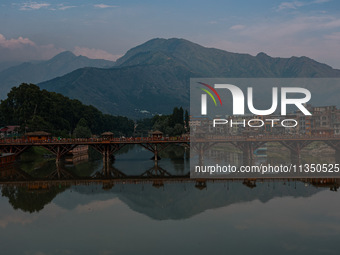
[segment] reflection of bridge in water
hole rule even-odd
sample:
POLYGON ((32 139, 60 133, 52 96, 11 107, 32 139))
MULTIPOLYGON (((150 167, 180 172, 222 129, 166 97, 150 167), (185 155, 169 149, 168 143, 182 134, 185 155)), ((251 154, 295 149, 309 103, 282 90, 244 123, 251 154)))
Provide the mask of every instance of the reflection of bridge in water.
POLYGON ((301 182, 310 184, 319 187, 328 187, 330 190, 335 191, 340 187, 340 178, 234 178, 206 179, 191 178, 189 173, 182 175, 173 175, 161 167, 156 164, 139 175, 127 175, 118 169, 112 166, 103 166, 102 171, 98 171, 90 176, 82 177, 76 175, 66 168, 60 165, 56 166, 54 171, 53 171, 44 177, 33 177, 26 172, 15 167, 11 167, 0 170, 0 185, 5 186, 11 186, 26 187, 32 190, 40 190, 47 189, 54 186, 61 186, 84 185, 95 184, 102 185, 103 189, 110 189, 116 184, 130 184, 151 183, 154 187, 158 188, 163 186, 167 183, 191 183, 195 185, 195 187, 201 190, 206 189, 209 183, 226 183, 230 182, 235 183, 239 182, 250 188, 256 188, 256 183, 271 182, 301 182))

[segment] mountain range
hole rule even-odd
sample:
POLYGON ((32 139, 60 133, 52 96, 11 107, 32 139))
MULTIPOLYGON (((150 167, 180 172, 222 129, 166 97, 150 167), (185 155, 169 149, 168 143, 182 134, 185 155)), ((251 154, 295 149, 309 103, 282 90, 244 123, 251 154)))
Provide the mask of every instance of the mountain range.
MULTIPOLYGON (((0 72, 0 99, 3 99, 13 86, 17 86, 23 83, 37 83, 49 80, 66 74, 77 69, 85 67, 97 67, 106 68, 111 67, 115 64, 114 62, 100 59, 90 59, 86 57, 82 56, 76 56, 71 52, 65 51, 46 61, 41 61, 27 62, 15 65, 5 69, 0 72)), ((3 63, 4 66, 7 63, 3 63)))
MULTIPOLYGON (((102 66, 95 66, 80 68, 64 75, 50 80, 40 78, 47 80, 38 84, 41 88, 60 93, 71 98, 76 98, 84 103, 93 105, 104 112, 116 115, 123 115, 133 118, 139 118, 158 113, 170 113, 175 106, 180 106, 189 109, 189 90, 190 78, 215 77, 231 77, 235 78, 270 77, 285 78, 292 77, 340 77, 340 71, 329 66, 318 62, 307 57, 273 58, 261 52, 255 56, 230 52, 213 48, 207 48, 184 39, 163 39, 157 38, 131 49, 110 68, 102 68, 102 66)), ((2 83, 1 75, 4 71, 0 75, 0 82, 2 83)))
POLYGON ((286 184, 278 182, 270 185, 275 185, 275 189, 268 186, 268 183, 258 183, 256 189, 251 189, 237 182, 232 183, 208 183, 208 188, 203 190, 196 189, 194 183, 166 183, 164 189, 158 189, 149 184, 136 184, 124 185, 123 191, 121 185, 116 185, 110 190, 103 190, 90 188, 85 186, 71 187, 73 191, 73 196, 77 196, 77 199, 67 199, 66 196, 56 197, 54 203, 67 210, 72 210, 80 205, 89 204, 93 201, 103 201, 115 198, 117 197, 131 209, 156 220, 181 220, 191 218, 204 212, 210 210, 245 203, 257 200, 264 204, 273 199, 277 199, 286 197, 303 198, 308 198, 323 190, 310 186, 306 187, 303 183, 297 183, 295 188, 286 184))

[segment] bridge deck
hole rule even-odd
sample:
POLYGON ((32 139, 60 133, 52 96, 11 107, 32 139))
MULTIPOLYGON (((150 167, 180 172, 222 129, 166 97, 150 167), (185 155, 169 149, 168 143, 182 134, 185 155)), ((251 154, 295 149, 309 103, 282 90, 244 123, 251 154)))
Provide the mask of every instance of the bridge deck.
POLYGON ((84 145, 107 144, 133 144, 154 143, 152 144, 190 143, 190 141, 195 142, 212 142, 216 143, 231 142, 267 142, 290 141, 340 141, 340 136, 310 136, 292 135, 262 136, 206 136, 203 138, 195 138, 191 139, 191 141, 189 137, 173 137, 157 139, 153 138, 138 137, 134 138, 116 138, 108 140, 106 139, 98 139, 94 138, 86 139, 60 139, 62 140, 55 139, 40 141, 31 141, 27 139, 0 139, 0 145, 29 145, 33 146, 54 145, 58 145, 62 144, 69 145, 84 145))

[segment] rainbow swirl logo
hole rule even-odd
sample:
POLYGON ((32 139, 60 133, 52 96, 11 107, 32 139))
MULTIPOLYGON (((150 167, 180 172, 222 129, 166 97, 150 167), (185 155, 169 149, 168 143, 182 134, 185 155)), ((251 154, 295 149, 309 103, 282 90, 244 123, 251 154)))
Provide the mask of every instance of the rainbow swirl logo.
POLYGON ((211 86, 207 84, 202 82, 197 82, 200 84, 206 87, 207 88, 198 88, 201 90, 205 92, 207 94, 202 94, 201 97, 201 113, 202 115, 206 115, 207 113, 207 95, 209 95, 212 99, 215 105, 216 106, 217 106, 217 102, 213 94, 215 94, 219 101, 221 106, 222 106, 222 101, 219 95, 215 89, 211 86), (214 93, 212 94, 209 90, 207 89, 209 89, 214 93))
MULTIPOLYGON (((198 83, 206 87, 212 91, 217 97, 222 107, 222 101, 219 95, 215 89, 211 86, 205 83, 199 82, 198 83)), ((215 98, 212 93, 208 90, 204 88, 198 88, 205 92, 213 99, 215 106, 217 106, 217 103, 215 98)))

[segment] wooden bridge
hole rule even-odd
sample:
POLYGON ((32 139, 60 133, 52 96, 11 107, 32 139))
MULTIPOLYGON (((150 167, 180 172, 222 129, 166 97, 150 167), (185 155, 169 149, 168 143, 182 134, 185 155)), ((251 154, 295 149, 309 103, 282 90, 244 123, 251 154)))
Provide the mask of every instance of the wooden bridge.
POLYGON ((58 162, 70 151, 79 145, 87 145, 92 147, 103 155, 103 160, 108 163, 114 154, 115 153, 125 146, 131 144, 137 144, 154 153, 154 158, 156 162, 158 159, 158 153, 173 144, 182 144, 188 146, 190 141, 188 137, 155 138, 141 137, 136 137, 134 138, 122 138, 104 139, 100 138, 98 139, 94 138, 86 139, 51 139, 40 141, 33 141, 26 139, 4 139, 0 140, 0 151, 7 153, 13 153, 18 156, 28 149, 34 146, 40 146, 45 148, 56 155, 56 161, 58 162))
POLYGON ((42 146, 56 155, 56 161, 58 162, 71 150, 80 145, 86 145, 91 146, 102 154, 104 162, 109 162, 115 153, 128 144, 136 144, 141 146, 150 151, 154 154, 154 161, 158 160, 158 153, 173 144, 188 146, 191 142, 191 148, 201 155, 215 144, 224 143, 230 143, 243 152, 243 156, 244 164, 252 164, 254 157, 254 151, 268 142, 277 142, 290 150, 292 163, 299 163, 300 159, 301 150, 313 142, 323 142, 335 150, 335 158, 340 161, 340 136, 315 136, 293 135, 269 135, 247 136, 230 136, 206 135, 203 137, 194 137, 190 139, 189 137, 164 137, 160 138, 146 137, 122 138, 102 139, 104 138, 76 139, 50 139, 42 141, 31 141, 27 139, 0 139, 0 151, 8 153, 13 153, 18 156, 32 146, 42 146))
POLYGON ((230 143, 243 152, 243 164, 249 165, 253 164, 254 158, 254 151, 269 142, 276 142, 287 148, 290 152, 291 159, 291 163, 300 164, 301 150, 310 144, 314 142, 323 142, 335 151, 335 157, 337 161, 340 161, 340 136, 332 135, 333 136, 327 135, 312 135, 267 135, 245 136, 232 136, 204 135, 204 137, 197 136, 191 139, 192 147, 200 156, 205 154, 203 153, 215 144, 224 143, 230 143))

